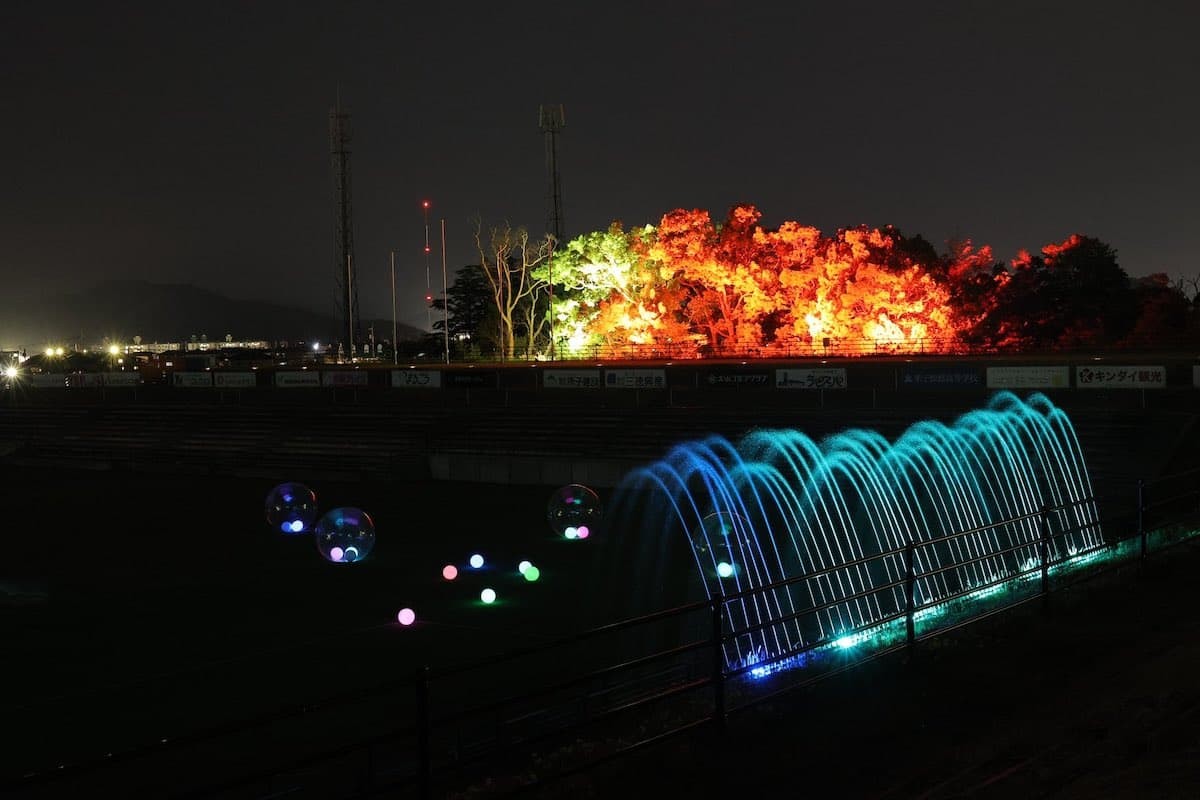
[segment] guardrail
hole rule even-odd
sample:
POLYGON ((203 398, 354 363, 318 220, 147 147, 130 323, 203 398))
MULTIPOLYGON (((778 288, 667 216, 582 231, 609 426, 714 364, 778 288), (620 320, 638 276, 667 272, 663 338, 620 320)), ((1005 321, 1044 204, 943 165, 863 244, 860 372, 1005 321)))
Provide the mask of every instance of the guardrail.
POLYGON ((204 746, 221 747, 228 741, 311 724, 322 730, 328 715, 353 714, 356 703, 386 704, 406 725, 301 753, 198 788, 185 796, 212 797, 252 789, 268 795, 302 793, 307 787, 325 797, 322 781, 363 796, 398 792, 421 798, 487 781, 492 791, 517 793, 553 783, 702 727, 723 729, 727 718, 784 692, 807 686, 893 652, 918 648, 924 641, 1035 600, 1045 601, 1057 590, 1115 568, 1145 561, 1149 556, 1190 539, 1200 514, 1200 468, 1139 482, 1137 507, 1098 521, 1116 536, 1089 550, 1054 558, 1057 542, 1094 524, 1055 528, 1051 520, 1095 498, 1053 506, 984 526, 921 541, 772 584, 630 619, 509 652, 501 658, 443 668, 429 667, 372 686, 101 757, 9 778, 0 786, 15 793, 174 753, 184 759, 204 746), (738 626, 731 621, 730 607, 839 570, 888 559, 903 564, 902 577, 859 593, 761 623, 738 626), (764 660, 730 663, 727 645, 767 627, 803 623, 833 606, 883 595, 898 609, 860 629, 842 630, 764 660), (1039 537, 943 567, 922 570, 921 550, 1036 519, 1039 537), (917 584, 950 570, 991 560, 995 578, 965 586, 927 606, 917 600, 917 584), (1013 566, 997 574, 997 559, 1013 566))

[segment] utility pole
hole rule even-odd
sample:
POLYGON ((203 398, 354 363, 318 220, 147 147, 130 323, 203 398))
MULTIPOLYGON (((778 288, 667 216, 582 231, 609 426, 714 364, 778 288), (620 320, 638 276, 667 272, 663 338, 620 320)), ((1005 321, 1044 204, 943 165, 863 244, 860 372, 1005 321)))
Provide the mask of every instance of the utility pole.
POLYGON ((398 364, 397 331, 396 308, 395 260, 395 254, 393 249, 390 254, 391 290, 392 312, 392 343, 394 364, 398 364))

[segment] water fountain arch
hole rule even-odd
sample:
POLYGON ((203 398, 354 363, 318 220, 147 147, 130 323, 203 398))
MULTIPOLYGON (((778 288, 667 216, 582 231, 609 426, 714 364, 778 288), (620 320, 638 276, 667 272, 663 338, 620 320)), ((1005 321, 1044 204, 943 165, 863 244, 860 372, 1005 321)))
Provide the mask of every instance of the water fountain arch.
MULTIPOLYGON (((1008 391, 996 393, 984 407, 962 415, 950 425, 930 419, 911 425, 892 443, 875 430, 851 429, 815 441, 797 429, 754 429, 735 443, 716 435, 675 445, 662 459, 628 474, 616 494, 641 496, 644 500, 613 527, 656 542, 652 557, 665 558, 681 538, 686 544, 694 580, 707 598, 734 598, 724 605, 731 632, 724 652, 729 666, 769 661, 822 642, 839 641, 903 613, 905 606, 905 547, 912 553, 915 605, 933 606, 969 591, 1020 578, 1036 568, 1045 523, 1061 533, 1048 544, 1052 561, 1088 552, 1104 545, 1082 451, 1068 416, 1040 392, 1023 399, 1008 391)), ((617 500, 616 509, 635 507, 617 500)))

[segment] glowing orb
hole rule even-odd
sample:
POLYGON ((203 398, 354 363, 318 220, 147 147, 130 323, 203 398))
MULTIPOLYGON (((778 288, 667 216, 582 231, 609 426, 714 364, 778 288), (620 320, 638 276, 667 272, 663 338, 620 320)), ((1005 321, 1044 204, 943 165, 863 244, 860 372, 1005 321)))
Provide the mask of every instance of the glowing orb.
POLYGON ((733 575, 735 570, 733 565, 727 562, 723 561, 717 564, 716 569, 718 575, 722 578, 727 578, 733 575))
POLYGON ((522 560, 518 565, 518 572, 523 575, 525 574, 528 569, 532 566, 531 562, 527 560, 522 560))
POLYGON ((276 486, 268 493, 265 503, 265 511, 267 523, 271 528, 289 535, 309 532, 318 514, 317 499, 315 493, 305 485, 294 482, 285 482, 276 486))
POLYGON ((547 519, 554 533, 569 538, 585 538, 597 530, 602 516, 602 507, 599 497, 593 490, 579 484, 570 484, 557 490, 551 495, 547 507, 547 519), (585 531, 581 536, 581 529, 585 531))
POLYGON ((397 615, 397 619, 400 624, 404 626, 410 626, 415 622, 416 616, 414 611, 410 608, 402 608, 397 615))
POLYGON ((536 582, 540 576, 540 570, 535 566, 531 565, 522 573, 525 580, 529 582, 536 582))
POLYGON ((373 548, 376 537, 375 526, 370 516, 363 510, 353 507, 341 507, 329 511, 315 524, 314 533, 317 548, 323 557, 334 563, 355 563, 366 558, 373 548))
POLYGON ((441 573, 443 578, 448 581, 451 581, 457 578, 458 574, 458 570, 456 566, 452 564, 444 566, 441 573))
POLYGON ((476 553, 469 557, 469 562, 470 566, 475 569, 479 569, 484 566, 485 560, 481 554, 476 553))
POLYGON ((480 596, 481 601, 486 604, 491 604, 495 602, 497 596, 495 591, 490 588, 486 588, 481 591, 480 596))

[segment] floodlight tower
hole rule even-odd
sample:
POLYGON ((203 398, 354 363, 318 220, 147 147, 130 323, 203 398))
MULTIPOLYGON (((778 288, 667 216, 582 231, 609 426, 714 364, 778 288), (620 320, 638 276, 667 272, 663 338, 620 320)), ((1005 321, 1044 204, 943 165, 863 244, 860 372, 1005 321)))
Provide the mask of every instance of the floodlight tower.
POLYGON ((561 242, 564 234, 561 185, 557 159, 557 135, 565 126, 564 107, 560 105, 542 105, 539 109, 539 126, 545 137, 545 151, 548 185, 547 197, 548 205, 548 217, 547 230, 555 236, 556 241, 561 242))
MULTIPOLYGON (((554 236, 553 246, 557 247, 563 240, 564 232, 561 183, 558 167, 557 150, 557 135, 565 125, 564 107, 560 105, 543 105, 539 107, 539 126, 543 133, 545 141, 545 151, 548 185, 548 210, 547 231, 554 236)), ((549 302, 551 311, 549 318, 550 334, 550 357, 552 361, 555 357, 555 338, 553 304, 554 298, 552 265, 548 285, 549 302)))
POLYGON ((350 154, 350 114, 341 106, 339 93, 335 107, 330 111, 329 120, 331 159, 336 209, 335 218, 335 287, 339 320, 343 330, 340 336, 346 336, 346 354, 353 360, 356 342, 360 339, 361 323, 359 318, 353 245, 353 229, 350 154))

